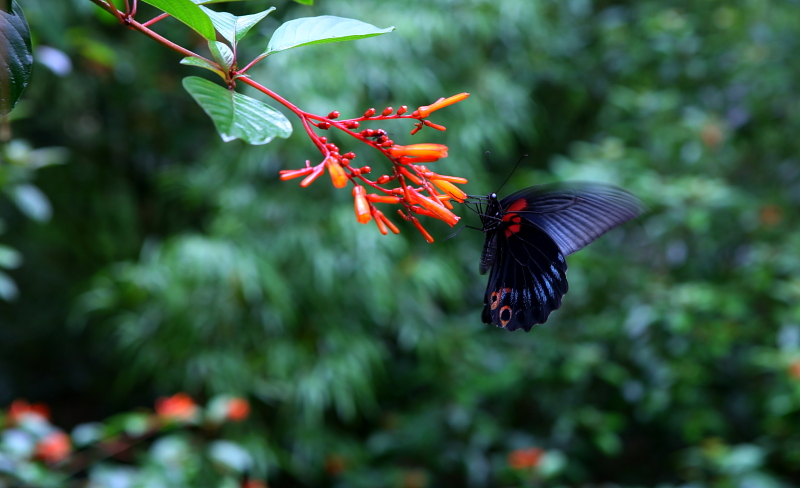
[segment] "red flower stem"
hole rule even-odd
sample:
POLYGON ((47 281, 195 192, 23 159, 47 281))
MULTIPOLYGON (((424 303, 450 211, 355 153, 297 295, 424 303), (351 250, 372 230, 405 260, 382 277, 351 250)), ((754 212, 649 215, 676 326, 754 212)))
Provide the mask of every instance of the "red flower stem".
POLYGON ((301 120, 306 131, 326 158, 329 154, 329 151, 319 139, 319 136, 311 128, 308 121, 310 118, 308 113, 303 111, 293 104, 268 88, 246 76, 242 76, 235 79, 240 80, 244 83, 249 85, 267 95, 283 105, 298 116, 301 120))
POLYGON ((130 14, 132 18, 133 17, 136 15, 138 6, 138 0, 133 0, 133 4, 132 9, 130 14))
POLYGON ((208 62, 214 65, 218 64, 201 56, 172 42, 140 23, 128 17, 125 23, 134 29, 139 31, 160 43, 188 57, 195 57, 208 62))
POLYGON ((262 60, 266 58, 266 56, 259 56, 255 58, 243 68, 239 70, 238 69, 238 74, 242 75, 246 73, 250 68, 262 60))
POLYGON ((363 175, 359 175, 358 177, 361 181, 370 186, 387 194, 392 194, 392 191, 384 188, 380 186, 376 183, 364 177, 363 175))
POLYGON ((147 27, 161 20, 170 16, 170 14, 165 12, 156 17, 142 24, 143 26, 147 27))

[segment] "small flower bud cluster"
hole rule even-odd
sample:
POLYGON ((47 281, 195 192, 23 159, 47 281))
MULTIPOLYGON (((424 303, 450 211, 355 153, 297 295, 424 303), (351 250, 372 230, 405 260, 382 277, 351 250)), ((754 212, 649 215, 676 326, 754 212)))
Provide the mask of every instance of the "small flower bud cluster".
POLYGON ((448 156, 448 148, 442 144, 426 143, 406 145, 397 145, 384 129, 365 129, 355 132, 361 123, 397 119, 412 119, 417 120, 411 134, 415 134, 425 126, 444 132, 445 127, 431 122, 426 119, 434 111, 466 99, 470 94, 464 93, 447 98, 443 98, 428 106, 419 107, 409 115, 407 105, 397 108, 387 107, 379 113, 374 107, 366 110, 361 118, 339 120, 340 112, 332 111, 325 118, 306 113, 304 121, 307 132, 322 154, 322 161, 313 167, 307 159, 304 168, 280 171, 281 180, 286 180, 303 177, 299 185, 306 188, 327 170, 334 188, 343 188, 352 182, 355 214, 358 222, 364 224, 374 220, 380 232, 385 235, 390 231, 396 234, 400 231, 374 204, 399 204, 398 215, 415 226, 428 242, 433 242, 433 237, 427 232, 419 221, 418 216, 432 217, 453 226, 460 220, 453 212, 452 200, 463 202, 467 195, 455 184, 466 184, 467 180, 461 177, 441 175, 429 170, 423 163, 432 163, 448 156), (322 130, 337 129, 382 153, 392 164, 392 171, 373 180, 366 177, 372 171, 369 166, 356 167, 352 163, 356 156, 355 152, 341 153, 338 146, 329 142, 327 137, 317 135, 311 127, 322 130), (386 187, 393 184, 398 185, 394 188, 386 187), (376 193, 367 193, 370 188, 376 193))

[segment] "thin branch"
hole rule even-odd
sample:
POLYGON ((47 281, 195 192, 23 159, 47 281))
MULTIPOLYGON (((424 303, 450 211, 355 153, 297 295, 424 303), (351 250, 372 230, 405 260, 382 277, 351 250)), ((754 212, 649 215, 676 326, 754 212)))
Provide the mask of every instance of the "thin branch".
POLYGON ((147 27, 161 20, 170 16, 170 14, 165 12, 161 14, 148 21, 143 23, 142 25, 146 27, 147 27))

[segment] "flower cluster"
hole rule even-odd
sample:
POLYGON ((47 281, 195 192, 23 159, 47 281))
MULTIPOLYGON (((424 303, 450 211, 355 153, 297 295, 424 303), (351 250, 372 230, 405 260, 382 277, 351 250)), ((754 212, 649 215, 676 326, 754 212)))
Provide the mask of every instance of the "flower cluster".
MULTIPOLYGON (((250 415, 250 404, 245 398, 231 396, 217 396, 210 401, 205 408, 199 405, 186 393, 178 393, 171 396, 157 399, 153 412, 139 412, 119 414, 104 424, 97 422, 79 425, 69 434, 51 423, 49 406, 42 404, 31 404, 24 400, 16 400, 5 410, 0 409, 0 464, 10 473, 35 473, 56 475, 59 471, 75 472, 91 468, 93 454, 98 460, 115 456, 128 450, 143 439, 173 430, 177 427, 192 428, 201 427, 206 435, 214 431, 227 422, 241 422, 250 415), (42 464, 49 469, 41 470, 42 464)), ((43 479, 29 480, 31 486, 50 486, 54 484, 43 479)), ((0 486, 5 486, 3 472, 0 468, 0 486)), ((229 445, 230 441, 213 441, 229 445)), ((254 487, 258 486, 258 480, 252 480, 254 487)))
POLYGON ((443 98, 428 106, 423 106, 408 114, 408 107, 403 106, 396 110, 389 106, 379 114, 372 107, 361 117, 339 121, 339 111, 333 111, 324 118, 303 112, 304 127, 322 154, 322 161, 312 166, 308 159, 304 168, 280 171, 282 181, 302 177, 300 187, 306 187, 327 171, 335 188, 343 188, 352 182, 355 214, 358 222, 364 224, 374 220, 380 232, 385 235, 390 231, 396 234, 400 231, 375 205, 379 203, 401 205, 398 214, 416 227, 428 242, 433 242, 433 238, 418 221, 418 215, 434 218, 454 226, 460 218, 454 214, 451 200, 462 203, 467 195, 455 185, 468 183, 464 178, 438 174, 428 169, 423 163, 432 163, 448 156, 448 148, 440 144, 426 143, 407 145, 396 145, 384 129, 365 129, 357 131, 361 123, 399 119, 412 119, 417 120, 411 134, 415 134, 425 126, 444 131, 445 127, 428 121, 427 117, 435 111, 466 99, 470 94, 463 93, 447 98, 443 98), (355 166, 352 161, 356 158, 355 152, 341 153, 340 148, 329 142, 327 137, 318 135, 312 127, 321 130, 337 129, 378 151, 392 163, 392 172, 373 179, 367 177, 373 170, 368 166, 355 166))

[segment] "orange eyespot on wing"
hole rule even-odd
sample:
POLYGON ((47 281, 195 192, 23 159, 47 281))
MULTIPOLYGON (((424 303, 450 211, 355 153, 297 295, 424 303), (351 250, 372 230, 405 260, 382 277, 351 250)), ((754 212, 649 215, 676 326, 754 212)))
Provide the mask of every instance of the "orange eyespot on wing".
POLYGON ((500 300, 500 293, 501 292, 495 291, 491 293, 490 299, 490 303, 489 303, 491 310, 495 310, 499 304, 500 300))
POLYGON ((498 315, 499 320, 502 327, 506 327, 509 322, 513 316, 513 311, 510 306, 506 305, 501 308, 498 315))

